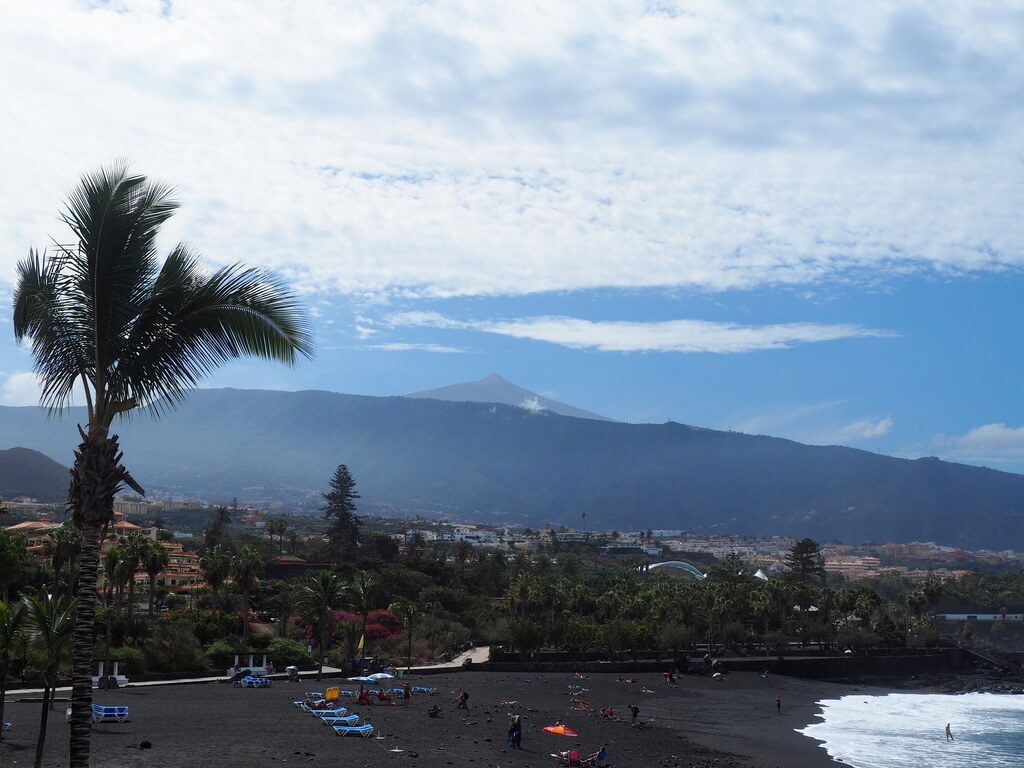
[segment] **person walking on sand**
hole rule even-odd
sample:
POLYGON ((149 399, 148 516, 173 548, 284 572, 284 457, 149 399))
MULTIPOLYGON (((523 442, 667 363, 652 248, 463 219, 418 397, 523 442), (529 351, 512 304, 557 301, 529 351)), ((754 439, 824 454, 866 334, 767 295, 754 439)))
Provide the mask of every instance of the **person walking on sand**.
POLYGON ((954 741, 954 738, 951 732, 951 728, 950 723, 947 723, 945 727, 945 736, 947 741, 954 741))
POLYGON ((782 699, 781 695, 777 695, 776 700, 777 711, 780 715, 781 714, 782 704, 782 699))
POLYGON ((468 710, 468 706, 467 703, 469 696, 468 692, 465 691, 465 689, 460 689, 460 691, 456 698, 458 703, 456 709, 468 710))

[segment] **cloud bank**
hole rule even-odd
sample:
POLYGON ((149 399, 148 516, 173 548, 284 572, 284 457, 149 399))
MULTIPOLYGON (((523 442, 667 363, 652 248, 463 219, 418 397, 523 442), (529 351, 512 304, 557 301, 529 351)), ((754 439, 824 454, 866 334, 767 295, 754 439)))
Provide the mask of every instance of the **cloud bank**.
POLYGON ((1019 268, 1024 257, 1024 220, 1019 216, 1024 28, 1021 11, 996 2, 860 2, 855 13, 835 13, 818 3, 615 1, 584 4, 443 2, 255 4, 247 2, 42 0, 8 13, 0 35, 0 67, 15 73, 0 90, 13 111, 0 132, 8 154, 5 182, 20 193, 0 209, 0 275, 10 279, 15 258, 55 235, 59 200, 81 172, 123 154, 141 170, 179 186, 184 207, 167 234, 186 237, 216 263, 243 259, 281 270, 305 291, 356 295, 479 296, 606 288, 683 287, 712 291, 833 281, 872 282, 914 272, 954 273, 1019 268), (51 117, 56 103, 75 123, 51 117))

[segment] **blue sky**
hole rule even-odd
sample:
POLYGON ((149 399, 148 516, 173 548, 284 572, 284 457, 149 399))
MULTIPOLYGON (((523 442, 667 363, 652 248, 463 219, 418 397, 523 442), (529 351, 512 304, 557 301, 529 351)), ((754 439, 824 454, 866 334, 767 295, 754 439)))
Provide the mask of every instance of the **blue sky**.
MULTIPOLYGON (((176 186, 182 209, 166 228, 164 248, 187 239, 213 267, 238 260, 276 270, 302 295, 313 316, 318 356, 294 370, 243 361, 225 367, 207 385, 397 395, 480 378, 494 372, 543 395, 623 421, 687 423, 916 457, 926 455, 1024 472, 1024 410, 1020 398, 1024 270, 1024 5, 1004 2, 861 2, 852 7, 818 2, 340 2, 41 0, 7 12, 0 34, 3 182, 0 186, 0 310, 8 312, 15 265, 29 250, 64 238, 56 213, 79 175, 122 156, 137 170, 176 186)), ((36 403, 30 355, 0 334, 0 403, 36 403)))

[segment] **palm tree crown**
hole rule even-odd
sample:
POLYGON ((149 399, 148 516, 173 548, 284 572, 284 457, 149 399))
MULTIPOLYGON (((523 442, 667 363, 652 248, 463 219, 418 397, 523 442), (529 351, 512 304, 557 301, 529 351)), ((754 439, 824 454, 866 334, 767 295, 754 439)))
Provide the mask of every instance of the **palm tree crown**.
POLYGON ((90 424, 109 428, 115 416, 141 406, 158 413, 181 402, 199 380, 233 357, 255 356, 293 364, 299 355, 311 357, 312 345, 306 322, 291 295, 272 274, 234 264, 206 275, 196 254, 185 244, 176 245, 161 265, 155 247, 156 233, 177 207, 169 188, 130 174, 126 165, 119 164, 84 177, 61 217, 77 238, 75 245, 62 245, 49 257, 33 250, 19 265, 14 301, 14 327, 17 340, 31 339, 36 371, 42 382, 42 405, 59 411, 68 405, 76 382, 83 384, 90 424))

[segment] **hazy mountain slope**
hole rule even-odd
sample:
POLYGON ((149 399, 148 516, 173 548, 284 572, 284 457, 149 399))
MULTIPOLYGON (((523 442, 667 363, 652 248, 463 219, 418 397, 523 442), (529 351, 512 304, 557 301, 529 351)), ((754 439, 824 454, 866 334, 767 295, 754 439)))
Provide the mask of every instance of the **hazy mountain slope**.
POLYGON ((497 374, 491 374, 479 381, 452 385, 437 389, 409 394, 409 398, 424 398, 456 402, 497 403, 519 407, 532 411, 546 410, 561 415, 587 419, 608 420, 604 417, 542 396, 511 383, 497 374))
MULTIPOLYGON (((432 505, 448 506, 467 518, 578 525, 585 510, 589 529, 675 528, 757 534, 786 534, 847 541, 928 539, 954 545, 1001 547, 1024 540, 1024 476, 930 460, 909 461, 846 448, 808 446, 780 439, 692 428, 680 424, 634 425, 533 413, 514 407, 422 399, 361 397, 329 393, 201 390, 161 422, 140 419, 118 428, 127 466, 143 487, 180 490, 222 498, 283 497, 293 489, 323 490, 338 463, 350 465, 364 499, 393 503, 398 509, 417 510, 432 505)), ((39 409, 7 408, 0 410, 0 440, 12 439, 70 463, 74 424, 48 424, 39 409)))
POLYGON ((24 448, 13 448, 0 451, 0 498, 8 500, 22 496, 36 499, 44 503, 62 502, 66 499, 70 480, 69 468, 58 463, 39 452, 24 448))

